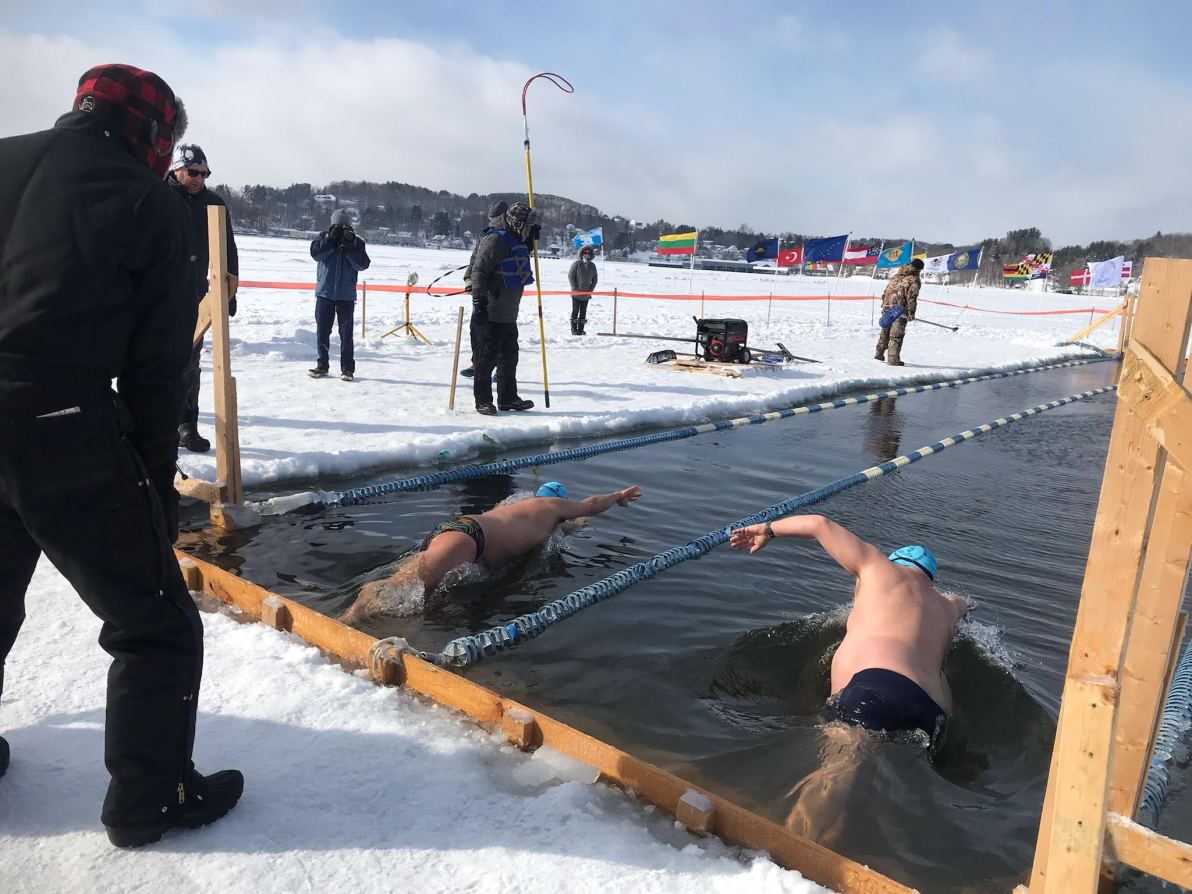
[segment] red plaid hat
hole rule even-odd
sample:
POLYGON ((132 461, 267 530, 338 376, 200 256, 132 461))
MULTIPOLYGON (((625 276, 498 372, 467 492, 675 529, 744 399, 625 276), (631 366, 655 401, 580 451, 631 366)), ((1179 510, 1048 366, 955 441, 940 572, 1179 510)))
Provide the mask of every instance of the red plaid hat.
POLYGON ((93 67, 80 78, 73 109, 102 117, 139 154, 152 170, 164 177, 168 171, 174 145, 185 131, 186 119, 184 107, 168 85, 156 74, 124 64, 110 64, 93 67))

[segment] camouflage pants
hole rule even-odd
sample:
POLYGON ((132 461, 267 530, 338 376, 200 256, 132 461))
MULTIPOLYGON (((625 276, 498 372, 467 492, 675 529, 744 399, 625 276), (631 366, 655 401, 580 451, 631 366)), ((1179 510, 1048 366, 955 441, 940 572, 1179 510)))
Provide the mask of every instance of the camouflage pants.
POLYGON ((882 359, 888 352, 887 363, 896 363, 900 361, 900 353, 908 321, 905 316, 901 316, 893 322, 889 328, 881 330, 876 348, 876 359, 882 359))

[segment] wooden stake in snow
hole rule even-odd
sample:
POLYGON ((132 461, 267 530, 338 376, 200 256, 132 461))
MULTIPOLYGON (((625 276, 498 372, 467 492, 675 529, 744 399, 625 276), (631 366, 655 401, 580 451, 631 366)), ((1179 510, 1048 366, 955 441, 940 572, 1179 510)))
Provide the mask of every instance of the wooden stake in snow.
POLYGON ((450 392, 448 408, 454 410, 455 392, 459 366, 459 358, 461 345, 463 321, 465 309, 462 305, 458 310, 457 331, 454 350, 454 354, 450 385, 450 392))

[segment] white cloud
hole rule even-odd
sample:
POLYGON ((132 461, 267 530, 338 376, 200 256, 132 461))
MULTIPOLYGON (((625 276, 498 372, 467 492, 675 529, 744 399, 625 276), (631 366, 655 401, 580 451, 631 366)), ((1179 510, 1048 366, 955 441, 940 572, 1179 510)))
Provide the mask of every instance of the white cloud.
MULTIPOLYGON (((1030 95, 1027 106, 981 102, 967 115, 926 105, 912 114, 891 115, 858 102, 802 107, 660 102, 641 84, 641 102, 607 101, 594 68, 576 71, 574 96, 537 81, 529 94, 535 188, 640 219, 728 226, 744 221, 769 230, 907 235, 962 243, 1019 226, 1039 225, 1060 243, 1131 236, 1186 227, 1192 176, 1181 155, 1192 142, 1192 92, 1138 72, 1058 60, 1053 67, 1023 67, 1005 77, 1004 96, 1030 95), (1092 131, 1078 102, 1050 107, 1051 96, 1094 96, 1108 127, 1092 131)), ((6 134, 42 129, 69 107, 78 75, 98 61, 127 61, 159 72, 186 101, 192 122, 188 137, 205 146, 218 182, 322 185, 336 179, 396 180, 464 193, 524 190, 520 90, 533 71, 519 62, 496 59, 464 45, 429 44, 394 38, 354 40, 296 18, 261 34, 207 46, 184 42, 166 26, 143 22, 136 31, 108 32, 103 44, 0 31, 0 117, 6 134)), ((935 54, 921 64, 955 82, 989 72, 988 62, 943 31, 935 54)), ((202 0, 214 9, 229 0, 202 0)))
POLYGON ((988 52, 969 43, 956 31, 950 28, 939 27, 932 30, 925 35, 916 56, 916 68, 940 86, 965 89, 977 86, 988 85, 995 76, 996 68, 993 56, 988 52))

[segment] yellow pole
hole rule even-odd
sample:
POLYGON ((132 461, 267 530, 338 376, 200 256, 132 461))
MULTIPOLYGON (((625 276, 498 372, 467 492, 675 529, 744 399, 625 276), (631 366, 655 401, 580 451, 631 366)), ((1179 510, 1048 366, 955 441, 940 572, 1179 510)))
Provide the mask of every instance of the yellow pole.
MULTIPOLYGON (((533 257, 539 333, 540 337, 540 351, 542 366, 544 394, 544 403, 546 407, 550 407, 549 383, 545 339, 541 283, 537 245, 536 239, 532 251, 533 257)), ((527 182, 527 192, 530 209, 534 207, 530 145, 527 132, 527 136, 524 142, 524 147, 527 182)))
MULTIPOLYGON (((530 208, 534 207, 531 158, 526 97, 530 84, 538 78, 544 78, 566 93, 574 92, 572 85, 562 76, 549 72, 541 72, 528 79, 523 86, 521 101, 523 114, 525 164, 526 168, 528 204, 530 208)), ((536 239, 533 248, 533 260, 540 340, 540 349, 543 373, 544 401, 546 407, 550 408, 549 383, 547 365, 540 271, 536 239)))

